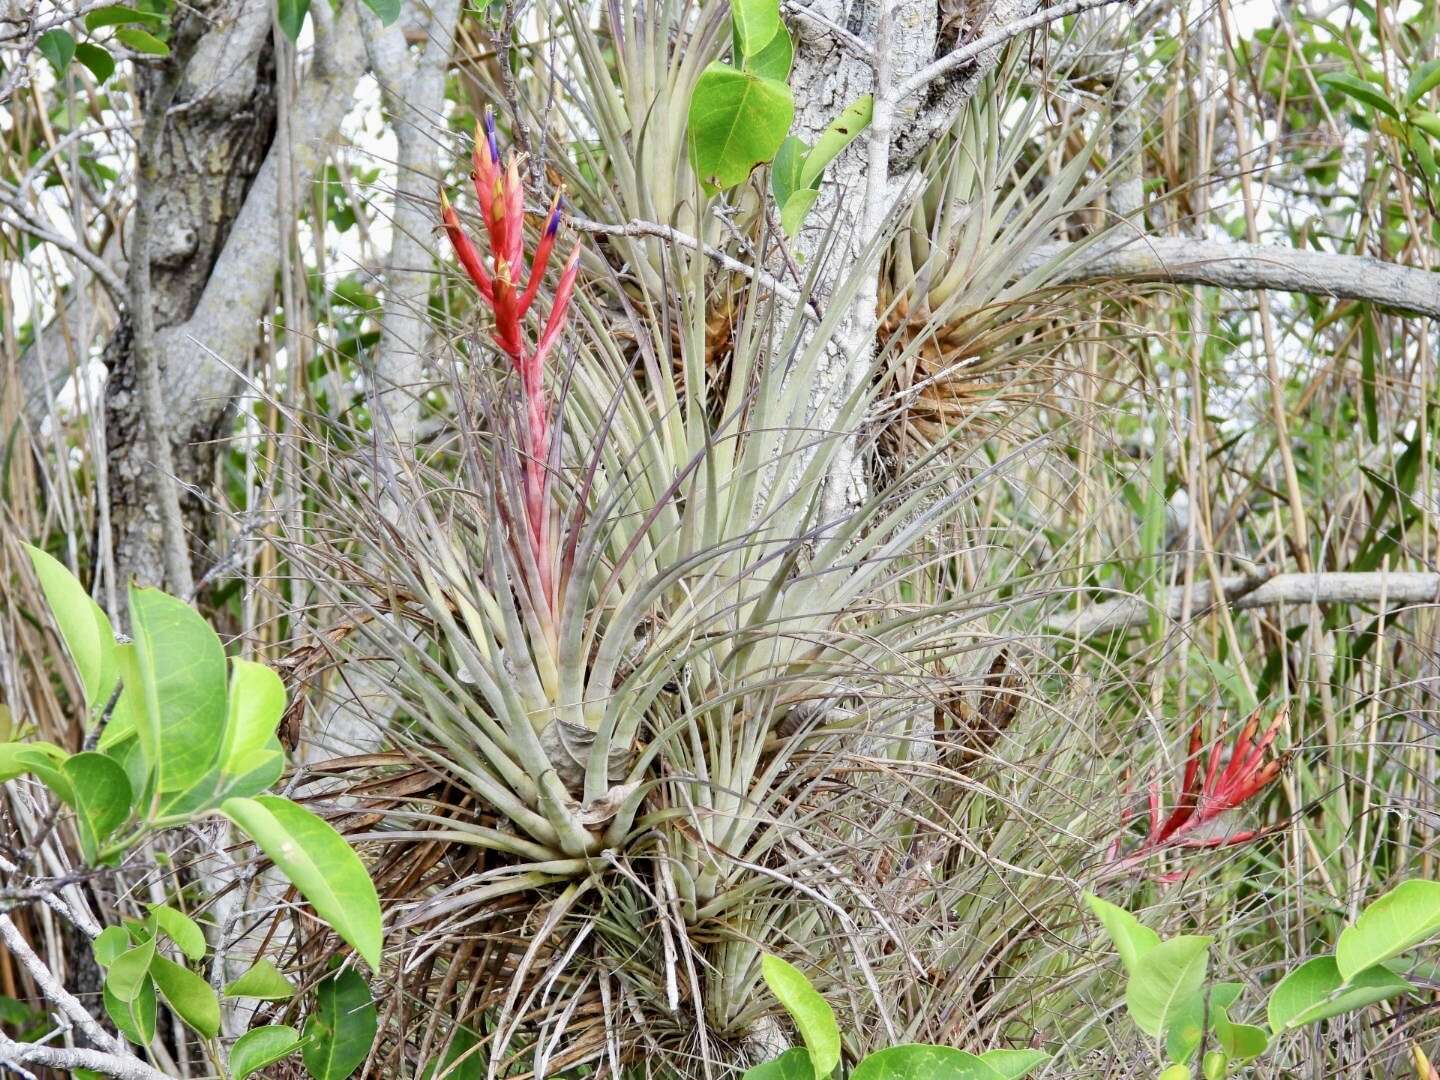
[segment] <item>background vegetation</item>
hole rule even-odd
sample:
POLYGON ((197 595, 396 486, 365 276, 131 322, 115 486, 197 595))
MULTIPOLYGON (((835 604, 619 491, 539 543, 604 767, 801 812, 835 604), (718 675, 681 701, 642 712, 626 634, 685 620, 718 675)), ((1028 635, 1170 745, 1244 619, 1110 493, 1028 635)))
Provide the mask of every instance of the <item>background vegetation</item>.
MULTIPOLYGON (((1433 4, 790 2, 778 8, 791 59, 756 59, 727 2, 329 2, 0 0, 0 701, 0 736, 90 750, 96 736, 22 542, 70 566, 120 629, 132 579, 194 601, 236 657, 270 664, 286 683, 284 793, 328 818, 364 856, 385 911, 384 961, 365 967, 296 903, 243 838, 210 824, 157 834, 112 868, 84 868, 70 814, 25 778, 0 790, 0 913, 53 975, 99 1017, 102 988, 86 934, 169 901, 204 924, 212 949, 272 957, 300 993, 225 1020, 226 1044, 253 1020, 301 1026, 339 992, 334 957, 362 972, 377 1013, 355 1075, 732 1076, 794 1041, 761 976, 767 951, 801 969, 841 1017, 845 1063, 898 1041, 1048 1052, 1039 1076, 1127 1077, 1160 1068, 1156 1044, 1124 1020, 1121 972, 1082 896, 1103 895, 1165 935, 1212 934, 1211 970, 1245 987, 1232 1015, 1255 1017, 1282 974, 1333 949, 1343 927, 1400 880, 1435 876, 1437 515, 1436 224, 1440 14, 1433 4), (441 189, 484 257, 496 236, 465 180, 490 107, 502 167, 516 153, 526 260, 535 256, 557 191, 566 217, 522 350, 532 356, 572 247, 580 259, 565 323, 538 382, 520 385, 500 325, 441 230, 441 189), (715 62, 789 91, 780 131, 811 145, 868 93, 872 120, 813 178, 763 146, 730 177, 694 140, 696 89, 715 62), (1184 803, 1186 764, 1230 747, 1257 708, 1285 766, 1181 845, 1152 842, 1146 796, 1184 803)), ((1434 971, 1420 962, 1412 996, 1285 1034, 1247 1076, 1432 1076, 1434 971)), ((56 1030, 44 986, 13 945, 0 953, 0 1024, 8 1041, 37 1042, 56 1030)), ((167 1076, 211 1076, 213 1060, 180 1022, 162 1022, 147 1059, 167 1076)), ((86 1043, 64 1024, 48 1045, 86 1043)))

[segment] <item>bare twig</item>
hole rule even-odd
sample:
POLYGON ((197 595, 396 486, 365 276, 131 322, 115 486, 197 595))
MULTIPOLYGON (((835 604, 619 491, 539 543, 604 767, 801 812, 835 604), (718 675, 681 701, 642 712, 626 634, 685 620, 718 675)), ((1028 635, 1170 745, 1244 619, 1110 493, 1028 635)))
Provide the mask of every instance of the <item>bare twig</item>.
MULTIPOLYGON (((566 222, 579 231, 592 234, 634 237, 650 236, 668 241, 701 253, 727 270, 741 275, 774 292, 780 298, 797 307, 801 304, 801 294, 783 283, 769 273, 736 260, 722 250, 682 231, 659 223, 637 220, 614 225, 579 217, 569 217, 566 222)), ((807 317, 819 321, 819 313, 812 301, 805 304, 803 309, 807 317)))
MULTIPOLYGON (((1440 573, 1414 572, 1333 572, 1276 574, 1257 585, 1251 575, 1238 575, 1221 578, 1221 593, 1234 609, 1249 609, 1275 605, 1314 604, 1378 603, 1383 599, 1389 606, 1440 603, 1440 573)), ((1147 624, 1153 610, 1142 596, 1122 596, 1077 612, 1058 615, 1049 620, 1049 627, 1064 634, 1083 637, 1147 624)), ((1184 587, 1178 586, 1168 589, 1162 602, 1167 618, 1177 620, 1181 617, 1184 587)), ((1194 615, 1202 616, 1215 598, 1212 586, 1207 582, 1194 585, 1194 615)))

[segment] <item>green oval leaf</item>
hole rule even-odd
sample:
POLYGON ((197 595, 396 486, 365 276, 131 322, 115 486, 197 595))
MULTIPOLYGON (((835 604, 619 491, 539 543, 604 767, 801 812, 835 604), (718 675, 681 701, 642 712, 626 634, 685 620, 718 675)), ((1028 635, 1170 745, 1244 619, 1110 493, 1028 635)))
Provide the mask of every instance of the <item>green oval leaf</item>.
POLYGON ((109 51, 100 46, 88 42, 77 44, 75 51, 75 58, 92 72, 98 82, 103 84, 114 74, 115 62, 109 51))
POLYGON ((730 0, 731 15, 735 39, 741 55, 745 57, 754 56, 767 46, 781 29, 781 24, 778 0, 730 0))
POLYGON ((137 727, 147 754, 159 771, 158 789, 163 792, 181 791, 198 783, 216 762, 225 733, 227 713, 227 667, 223 647, 214 631, 191 606, 154 588, 130 588, 130 608, 134 634, 134 661, 142 698, 133 704, 137 727), (154 740, 153 757, 146 735, 154 740))
POLYGON ((237 1039, 230 1051, 229 1068, 233 1080, 244 1080, 268 1066, 277 1062, 292 1053, 300 1045, 300 1036, 294 1027, 283 1025, 270 1025, 252 1029, 237 1039))
POLYGON ((788 80, 793 63, 794 51, 792 37, 782 24, 769 42, 757 52, 745 56, 742 65, 743 70, 765 78, 783 81, 788 80))
POLYGON ((121 955, 130 948, 130 939, 126 930, 118 926, 105 927, 92 943, 92 949, 97 962, 103 968, 107 968, 121 955))
POLYGON ((161 57, 169 56, 170 49, 166 43, 147 31, 136 27, 122 27, 115 32, 116 39, 136 53, 161 57))
POLYGON ((1335 956, 1338 972, 1345 979, 1394 957, 1440 932, 1440 882, 1415 879, 1404 882, 1366 907, 1354 923, 1341 932, 1335 956))
POLYGON ((120 1001, 128 1004, 135 1000, 149 980, 149 972, 155 956, 155 942, 150 939, 126 951, 114 959, 109 968, 105 982, 106 989, 120 1001))
POLYGON ((1322 956, 1309 961, 1289 973, 1273 990, 1267 1008, 1271 1030, 1277 1034, 1394 997, 1413 989, 1407 981, 1382 966, 1365 969, 1348 981, 1343 977, 1334 956, 1322 956))
POLYGON ((68 752, 51 743, 40 741, 23 743, 0 743, 0 782, 4 782, 34 770, 35 761, 47 762, 52 768, 57 768, 69 757, 68 752))
POLYGON ((95 862, 101 842, 129 818, 133 795, 130 782, 123 768, 109 756, 93 751, 72 755, 60 766, 75 792, 77 821, 82 848, 87 862, 95 862))
POLYGON ((851 1080, 1000 1080, 1004 1076, 975 1055, 949 1047, 921 1044, 909 1044, 881 1050, 866 1057, 851 1075, 851 1080))
POLYGON ((143 23, 157 25, 164 23, 164 17, 158 13, 143 11, 124 5, 117 4, 90 11, 85 17, 86 29, 92 32, 105 27, 133 23, 143 23))
POLYGON ((107 1013, 120 1031, 130 1042, 146 1047, 154 1040, 157 1005, 154 982, 147 976, 142 982, 132 1000, 126 1001, 114 994, 107 981, 103 989, 102 998, 107 1013))
POLYGON ((150 973, 157 987, 167 1002, 186 1024, 203 1036, 212 1037, 218 1034, 220 1021, 220 1007, 215 992, 204 979, 187 968, 157 954, 153 960, 150 973))
POLYGON ((115 638, 109 620, 81 584, 63 564, 37 547, 25 546, 66 648, 76 668, 88 708, 94 710, 107 704, 119 675, 115 638))
POLYGON ((37 39, 36 46, 39 51, 51 65, 57 76, 63 76, 76 52, 76 41, 66 30, 56 28, 46 32, 37 39))
POLYGON ((316 990, 316 1007, 306 1021, 303 1061, 314 1080, 345 1080, 364 1062, 379 1026, 375 1007, 366 981, 354 969, 347 969, 321 982, 316 990))
POLYGON ((382 944, 381 915, 376 890, 357 854, 331 826, 301 806, 278 796, 259 796, 255 798, 231 798, 222 803, 221 810, 258 845, 328 924, 365 959, 372 969, 378 969, 382 944))
POLYGON ((183 913, 167 904, 150 905, 150 914, 156 926, 167 934, 191 962, 198 962, 204 957, 206 950, 206 943, 203 932, 199 925, 183 913))
POLYGON ((762 974, 771 991, 791 1016, 808 1050, 817 1080, 826 1080, 840 1061, 840 1037, 833 1010, 798 969, 776 956, 765 954, 762 958, 762 974))
POLYGON ((1142 1031, 1156 1039, 1164 1037, 1172 1023, 1178 1020, 1203 987, 1208 964, 1210 937, 1183 935, 1162 942, 1147 951, 1139 960, 1127 983, 1126 1004, 1132 1018, 1142 1031))
POLYGON ((223 992, 225 997, 247 997, 262 1000, 286 1000, 294 995, 294 987, 290 982, 269 959, 262 957, 248 970, 225 987, 223 992))
POLYGON ((1100 921, 1115 947, 1128 973, 1133 975, 1140 960, 1161 942, 1158 934, 1138 921, 1132 914, 1117 906, 1087 893, 1083 899, 1100 921))
POLYGON ((744 72, 718 62, 710 64, 697 82, 690 104, 688 121, 694 166, 709 191, 727 188, 743 182, 757 165, 771 160, 779 149, 793 120, 794 104, 790 89, 785 83, 744 72))

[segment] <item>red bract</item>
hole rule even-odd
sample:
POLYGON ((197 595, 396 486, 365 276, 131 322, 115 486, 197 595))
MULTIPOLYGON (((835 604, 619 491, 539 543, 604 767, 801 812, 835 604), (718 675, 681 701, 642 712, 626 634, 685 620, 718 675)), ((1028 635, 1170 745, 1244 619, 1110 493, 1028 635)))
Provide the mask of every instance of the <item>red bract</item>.
POLYGON ((1219 818, 1259 796, 1277 778, 1285 759, 1268 755, 1286 714, 1283 709, 1257 740, 1260 716, 1259 709, 1247 719, 1226 761, 1223 744, 1217 741, 1211 748, 1201 779, 1203 732, 1199 721, 1192 730, 1187 763, 1175 804, 1169 815, 1163 815, 1158 780, 1149 790, 1149 832, 1144 842, 1125 861, 1167 849, 1218 848, 1246 843, 1272 830, 1264 828, 1224 832, 1214 826, 1219 818))
POLYGON ((442 221, 458 260, 494 317, 493 342, 509 357, 520 380, 523 405, 524 507, 527 535, 548 607, 554 603, 548 499, 550 481, 547 466, 551 445, 551 416, 544 385, 544 365, 564 326, 578 271, 579 246, 574 247, 562 271, 548 315, 532 348, 525 321, 541 285, 555 242, 562 215, 559 193, 553 199, 543 232, 526 272, 524 265, 524 187, 517 158, 513 154, 502 168, 493 115, 487 109, 483 133, 477 132, 472 176, 490 249, 489 267, 472 242, 447 198, 441 193, 442 221))

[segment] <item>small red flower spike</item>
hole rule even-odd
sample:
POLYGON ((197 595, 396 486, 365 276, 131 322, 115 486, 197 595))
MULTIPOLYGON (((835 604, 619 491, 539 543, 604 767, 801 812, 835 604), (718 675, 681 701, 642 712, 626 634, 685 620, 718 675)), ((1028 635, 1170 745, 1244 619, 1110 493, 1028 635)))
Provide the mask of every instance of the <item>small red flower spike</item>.
POLYGON ((527 535, 547 606, 554 608, 554 560, 550 551, 551 530, 547 511, 550 480, 547 467, 552 440, 552 418, 544 387, 544 363, 564 329, 578 271, 579 245, 571 252, 562 271, 549 313, 532 349, 525 320, 540 289, 563 217, 563 201, 557 192, 527 272, 524 263, 524 189, 517 156, 502 165, 493 112, 487 110, 474 147, 472 177, 489 245, 489 266, 470 239, 443 191, 440 198, 442 222, 460 264, 494 317, 493 341, 509 358, 520 379, 524 418, 522 429, 524 464, 523 496, 527 535))
POLYGON ((1203 734, 1200 722, 1192 729, 1186 766, 1175 803, 1168 816, 1162 816, 1159 782, 1152 783, 1148 795, 1150 830, 1143 844, 1122 858, 1127 862, 1162 850, 1229 847, 1247 843, 1274 830, 1277 826, 1220 833, 1214 824, 1225 814, 1238 809, 1262 793, 1278 777, 1286 756, 1266 757, 1286 717, 1283 708, 1257 740, 1260 715, 1259 709, 1246 720, 1222 770, 1224 745, 1217 741, 1211 748, 1201 779, 1203 734))

